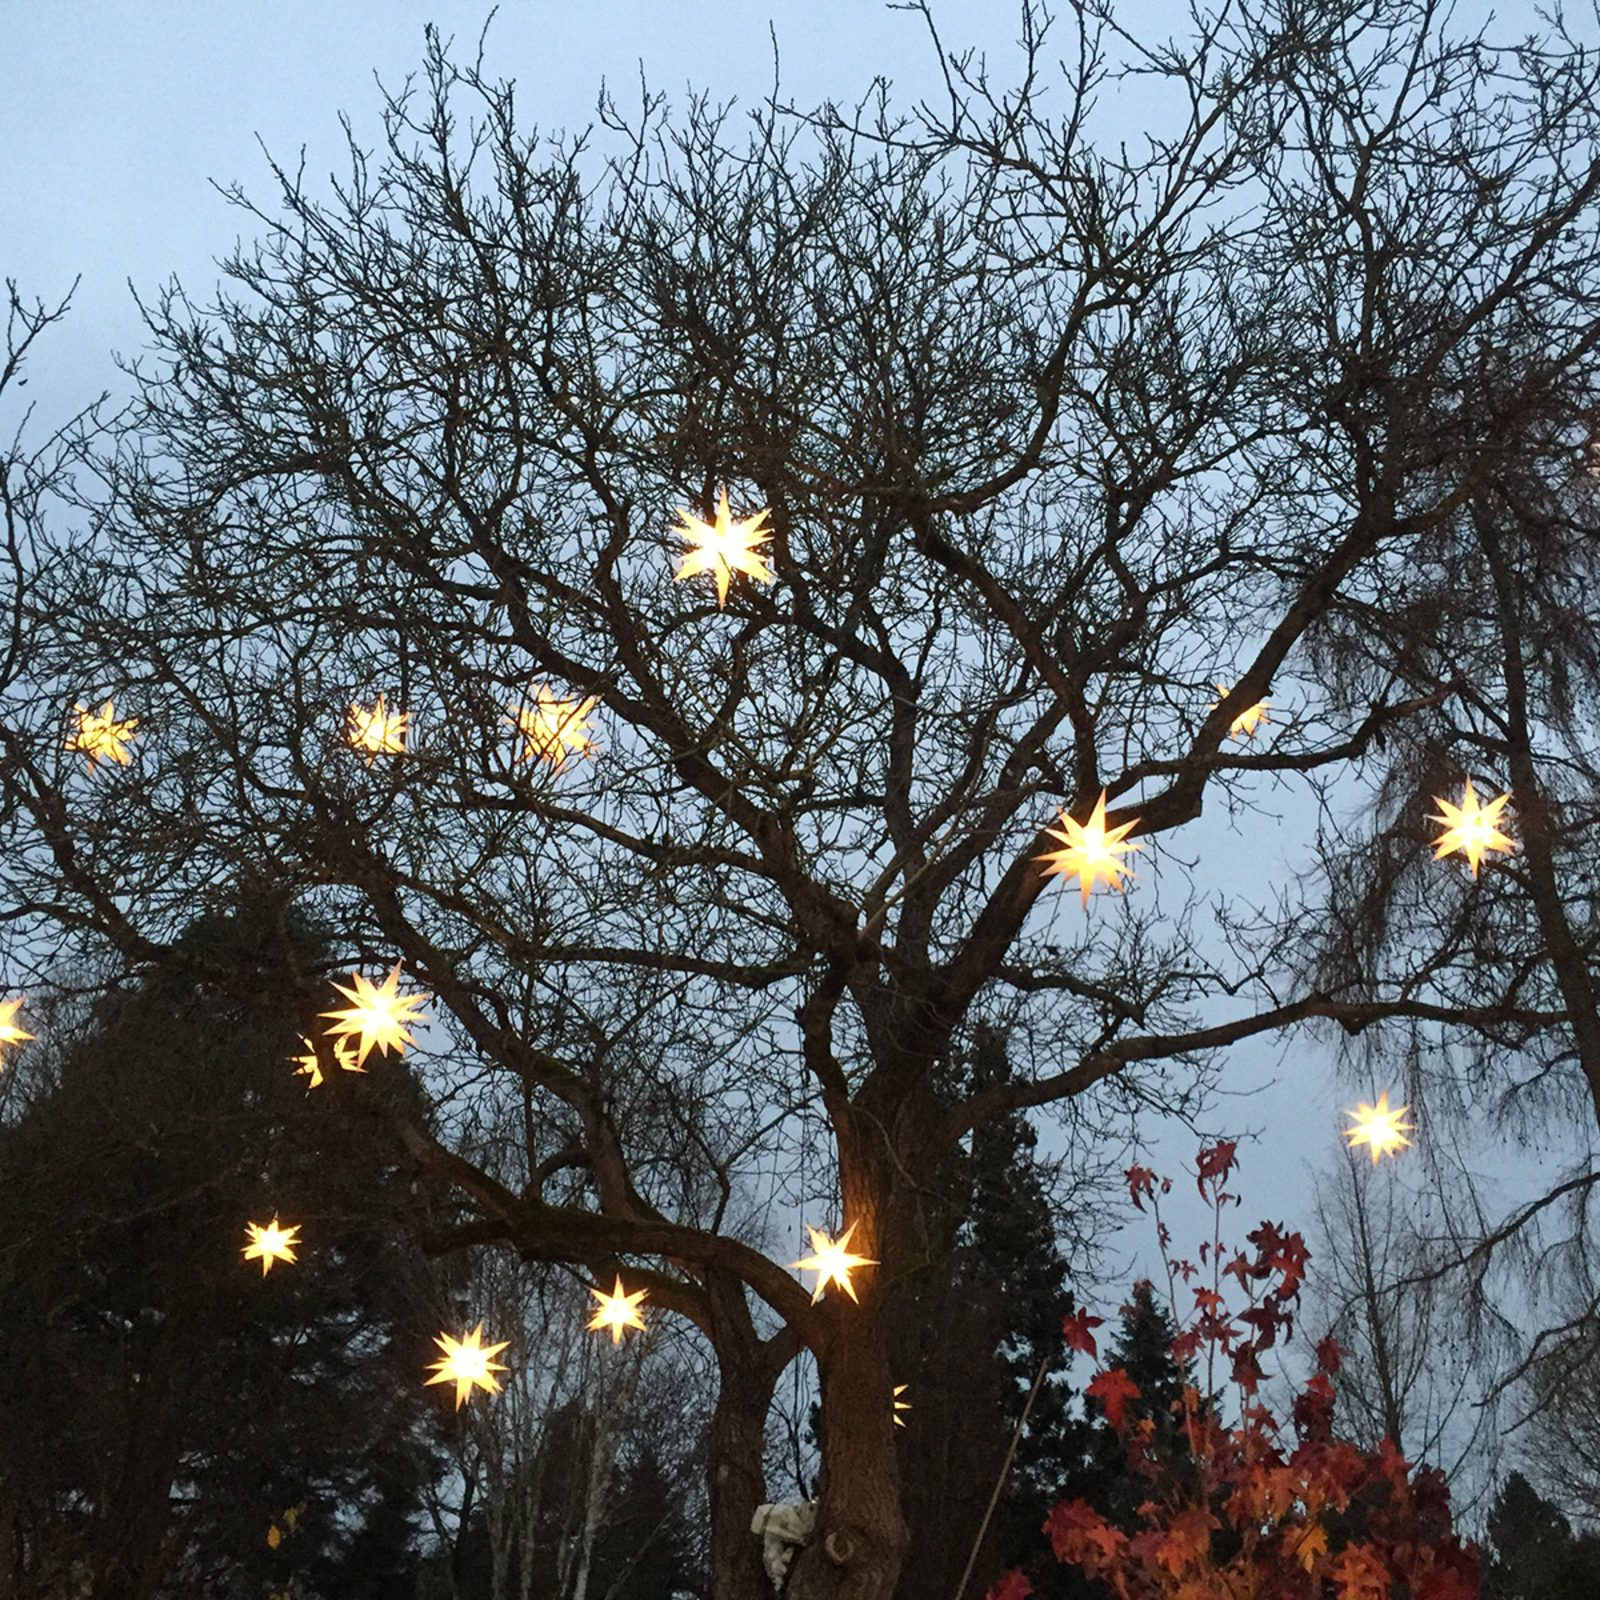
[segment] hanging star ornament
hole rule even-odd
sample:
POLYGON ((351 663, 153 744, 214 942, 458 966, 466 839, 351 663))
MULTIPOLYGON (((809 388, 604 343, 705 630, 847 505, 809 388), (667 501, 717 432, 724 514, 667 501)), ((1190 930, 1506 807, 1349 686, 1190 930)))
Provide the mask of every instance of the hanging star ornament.
POLYGON ((533 706, 508 705, 511 722, 523 739, 523 746, 516 761, 544 760, 558 774, 564 772, 569 754, 592 755, 596 747, 586 735, 592 728, 590 714, 600 701, 598 695, 586 699, 558 698, 547 686, 539 685, 533 706))
POLYGON ((500 1384, 493 1374, 510 1370, 491 1358, 509 1346, 509 1340, 486 1346, 481 1345, 482 1322, 472 1332, 459 1341, 443 1333, 434 1340, 443 1352, 443 1357, 434 1363, 435 1376, 426 1380, 427 1385, 454 1382, 456 1386, 456 1410, 466 1401, 475 1387, 494 1394, 500 1391, 500 1384))
MULTIPOLYGON (((1270 721, 1267 713, 1271 703, 1270 699, 1262 699, 1242 711, 1230 721, 1229 734, 1233 736, 1253 738, 1257 727, 1262 723, 1270 721)), ((1207 709, 1213 709, 1232 692, 1228 686, 1218 683, 1216 687, 1221 698, 1207 709)))
POLYGON ((1457 806, 1441 797, 1434 797, 1442 812, 1429 814, 1430 819, 1446 824, 1446 830, 1435 842, 1435 860, 1458 851, 1466 855, 1475 878, 1485 852, 1510 853, 1514 848, 1514 841, 1496 827, 1510 796, 1509 792, 1503 793, 1485 806, 1481 804, 1469 776, 1465 781, 1461 804, 1457 806))
POLYGON ((19 1025, 16 1020, 17 1013, 23 1003, 21 998, 0 1002, 0 1055, 3 1055, 3 1046, 9 1044, 18 1044, 36 1037, 19 1025))
POLYGON ((610 1329, 613 1344, 620 1344, 624 1329, 630 1327, 644 1330, 645 1324, 637 1309, 638 1303, 645 1299, 645 1289, 627 1295, 618 1275, 613 1292, 608 1294, 598 1288, 589 1291, 598 1299, 599 1305, 587 1326, 588 1330, 610 1329))
MULTIPOLYGON (((322 1085, 324 1078, 316 1048, 310 1039, 301 1037, 302 1053, 290 1058, 296 1068, 295 1075, 308 1076, 308 1091, 322 1085)), ((345 1072, 360 1073, 366 1071, 358 1059, 355 1046, 347 1038, 336 1038, 331 1041, 334 1060, 337 1067, 345 1072)))
POLYGON ((715 574, 719 608, 724 607, 734 572, 741 571, 759 582, 771 583, 775 577, 766 560, 754 547, 772 537, 765 523, 771 511, 764 509, 746 521, 731 518, 727 487, 722 488, 714 522, 709 524, 684 508, 676 512, 681 524, 678 530, 690 545, 673 577, 676 582, 707 572, 715 574))
POLYGON ((896 1427, 906 1427, 903 1417, 899 1413, 911 1410, 911 1404, 898 1398, 907 1391, 908 1385, 902 1384, 893 1387, 893 1422, 896 1427))
POLYGON ((132 759, 126 747, 135 736, 138 718, 119 720, 115 717, 113 699, 108 697, 99 713, 92 712, 80 702, 76 703, 77 728, 65 743, 66 750, 82 752, 86 757, 88 771, 92 774, 98 761, 104 760, 126 766, 132 759))
POLYGON ((347 716, 347 737, 350 744, 362 753, 370 767, 378 755, 401 754, 405 752, 410 713, 388 711, 384 694, 380 693, 372 707, 350 704, 347 716))
POLYGON ((264 1226, 251 1222, 246 1224, 247 1243, 243 1250, 243 1260, 260 1259, 262 1266, 262 1273, 264 1278, 274 1262, 280 1260, 290 1264, 296 1261, 295 1246, 300 1243, 298 1226, 281 1228, 276 1214, 271 1223, 264 1226))
POLYGON ((830 1283, 836 1283, 854 1302, 858 1299, 849 1275, 856 1267, 878 1264, 875 1259, 849 1253, 847 1247, 857 1224, 852 1223, 837 1242, 830 1240, 826 1234, 807 1224, 814 1254, 790 1264, 791 1268, 818 1272, 818 1276, 811 1303, 817 1303, 830 1283))
POLYGON ((1402 1120, 1410 1107, 1404 1106, 1390 1110, 1386 1091, 1379 1096, 1376 1106, 1360 1103, 1357 1111, 1345 1113, 1357 1124, 1344 1132, 1352 1150, 1364 1144, 1370 1148, 1372 1163, 1375 1167, 1381 1156, 1394 1153, 1412 1143, 1405 1135, 1414 1129, 1413 1125, 1402 1120))
POLYGON ((1087 824, 1078 823, 1063 811, 1060 818, 1061 829, 1048 829, 1050 836, 1063 841, 1064 849, 1048 853, 1036 859, 1046 868, 1046 877, 1057 873, 1067 878, 1077 877, 1080 881, 1083 908, 1087 908, 1091 890, 1096 882, 1102 882, 1122 893, 1121 877, 1132 877, 1131 868, 1116 858, 1121 854, 1142 849, 1140 842, 1124 842, 1125 837, 1138 822, 1137 818, 1108 831, 1105 825, 1106 794, 1103 790, 1087 824))
POLYGON ((351 973, 354 988, 334 983, 334 988, 353 1002, 350 1007, 320 1013, 335 1023, 326 1032, 354 1042, 355 1070, 361 1070, 369 1053, 375 1049, 386 1055, 391 1051, 403 1056, 407 1046, 417 1044, 407 1024, 431 1020, 421 1009, 428 1001, 425 995, 401 995, 398 990, 401 968, 398 962, 381 987, 375 986, 359 972, 351 973))

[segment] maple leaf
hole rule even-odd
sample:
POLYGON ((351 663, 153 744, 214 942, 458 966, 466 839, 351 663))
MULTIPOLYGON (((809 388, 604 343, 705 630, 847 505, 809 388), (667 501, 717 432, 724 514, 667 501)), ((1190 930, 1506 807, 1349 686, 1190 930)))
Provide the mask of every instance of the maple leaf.
POLYGON ((673 576, 677 582, 707 571, 715 576, 719 608, 724 607, 734 571, 743 572, 759 582, 772 583, 774 576, 765 559, 754 547, 772 537, 765 524, 770 512, 766 508, 747 520, 732 519, 727 488, 723 487, 713 523, 708 523, 685 509, 676 511, 681 525, 678 530, 691 545, 673 576))
POLYGON ((1275 1223, 1266 1222, 1246 1236, 1259 1249, 1258 1267, 1269 1273, 1275 1271, 1283 1273, 1283 1280, 1273 1292, 1280 1300, 1295 1296, 1303 1279, 1309 1252, 1301 1235, 1295 1232, 1283 1234, 1275 1223))
POLYGON ((990 1587, 984 1600, 1027 1600, 1033 1593, 1033 1587, 1025 1575, 1019 1571, 1013 1570, 1001 1575, 990 1587))
POLYGON ((1235 1153, 1237 1141, 1222 1140, 1215 1145, 1201 1150, 1197 1160, 1197 1188, 1202 1199, 1206 1197, 1205 1185, 1208 1180, 1213 1180, 1220 1185, 1237 1164, 1235 1153))
POLYGON ((1135 1207, 1142 1212, 1143 1208, 1140 1198, 1141 1194, 1149 1194, 1153 1196, 1155 1175, 1152 1169, 1135 1165, 1127 1169, 1125 1173, 1129 1188, 1130 1197, 1135 1207))
POLYGON ((1316 1344, 1316 1356, 1319 1369, 1329 1374, 1337 1373, 1344 1353, 1343 1349, 1332 1336, 1327 1336, 1316 1344))
POLYGON ((1090 1314, 1084 1309, 1074 1315, 1063 1319, 1064 1340, 1068 1348, 1096 1357, 1098 1353, 1095 1339, 1090 1330, 1103 1324, 1104 1319, 1090 1314))
POLYGON ((1389 1577, 1376 1553, 1364 1545, 1352 1544, 1342 1550, 1326 1575, 1333 1581, 1338 1600, 1387 1600, 1389 1592, 1389 1577))
POLYGON ((1318 1522, 1304 1528, 1294 1546, 1293 1558, 1309 1573, 1320 1556, 1327 1554, 1328 1536, 1326 1529, 1318 1522))
POLYGON ((1087 1387, 1085 1393, 1099 1400, 1111 1425, 1120 1432, 1123 1428, 1126 1402, 1140 1397, 1140 1391, 1123 1368, 1112 1368, 1097 1374, 1087 1387))
POLYGON ((1123 1559, 1128 1547, 1127 1536, 1107 1523, 1100 1513, 1082 1499, 1074 1499, 1056 1504, 1043 1525, 1058 1561, 1083 1567, 1092 1577, 1109 1570, 1123 1559))
POLYGON ((1106 794, 1104 789, 1087 823, 1078 823, 1063 810, 1060 816, 1061 829, 1046 829, 1049 836, 1061 841, 1065 848, 1037 857, 1047 876, 1059 874, 1066 878, 1078 877, 1080 885, 1082 906, 1087 909, 1091 890, 1098 881, 1122 893, 1121 877, 1132 877, 1131 869, 1116 857, 1144 848, 1139 841, 1125 842, 1125 837, 1138 822, 1137 818, 1108 830, 1105 823, 1106 794))

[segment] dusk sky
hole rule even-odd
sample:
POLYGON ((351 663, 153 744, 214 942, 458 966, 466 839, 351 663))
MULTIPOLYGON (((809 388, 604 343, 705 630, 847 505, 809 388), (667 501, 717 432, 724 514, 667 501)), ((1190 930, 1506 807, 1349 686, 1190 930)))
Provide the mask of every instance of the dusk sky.
MULTIPOLYGON (((367 149, 381 140, 379 80, 393 90, 421 66, 424 23, 436 20, 460 59, 471 55, 489 7, 443 0, 187 0, 0 0, 0 152, 0 271, 28 297, 57 301, 82 274, 71 318, 39 345, 29 368, 35 439, 105 390, 125 392, 111 353, 133 360, 145 342, 129 283, 148 299, 173 276, 203 305, 218 276, 214 265, 253 224, 211 186, 240 184, 266 209, 276 202, 265 150, 291 169, 303 157, 313 187, 346 166, 340 112, 367 149)), ((757 6, 714 0, 598 0, 582 5, 505 0, 486 37, 487 76, 515 78, 524 129, 576 130, 591 122, 603 79, 624 107, 637 106, 640 72, 681 109, 691 87, 750 106, 771 89, 776 34, 783 96, 806 108, 826 98, 850 104, 883 74, 902 108, 943 90, 923 19, 870 0, 768 0, 757 6)), ((1327 1054, 1302 1037, 1237 1054, 1233 1087, 1260 1093, 1216 1107, 1211 1132, 1271 1131, 1243 1151, 1241 1232, 1265 1215, 1301 1228, 1311 1224, 1311 1169, 1336 1162, 1341 1109, 1356 1097, 1336 1081, 1327 1054)), ((1225 818, 1209 819, 1188 849, 1206 854, 1206 876, 1243 890, 1309 841, 1310 809, 1282 795, 1268 797, 1273 816, 1248 835, 1225 818)), ((1016 10, 995 0, 938 0, 936 12, 947 47, 983 50, 998 82, 1012 82, 1016 10)), ((1134 143, 1157 110, 1133 91, 1106 92, 1103 123, 1134 143)), ((1180 1129, 1161 1140, 1154 1161, 1176 1176, 1196 1141, 1180 1129)), ((1131 30, 1174 9, 1133 3, 1117 10, 1131 30)), ((1173 1219, 1179 1243, 1191 1243, 1198 1217, 1173 1219)), ((1064 895, 1059 917, 1080 916, 1076 896, 1064 895)), ((8 437, 19 417, 14 408, 0 417, 8 437)))

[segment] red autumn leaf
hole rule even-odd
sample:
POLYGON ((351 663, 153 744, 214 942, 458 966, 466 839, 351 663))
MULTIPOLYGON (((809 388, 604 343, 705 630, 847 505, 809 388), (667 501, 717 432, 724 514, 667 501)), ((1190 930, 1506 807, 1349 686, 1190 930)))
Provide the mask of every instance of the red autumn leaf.
POLYGON ((1224 1274, 1234 1276, 1242 1288, 1247 1288, 1251 1279, 1257 1275, 1254 1265, 1243 1253, 1237 1253, 1223 1270, 1224 1274))
POLYGON ((1222 1140, 1215 1145, 1201 1150, 1197 1160, 1197 1189, 1204 1199, 1206 1180, 1213 1180, 1220 1185, 1237 1163, 1235 1155, 1237 1141, 1222 1140))
POLYGON ((1027 1600, 1033 1593, 1032 1585, 1025 1575, 1019 1571, 1014 1570, 1001 1575, 987 1591, 986 1600, 1027 1600))
POLYGON ((1339 1600, 1388 1600, 1389 1577, 1376 1553, 1365 1545, 1351 1544, 1343 1550, 1328 1571, 1339 1600))
POLYGON ((1141 1194, 1152 1194, 1155 1175, 1152 1169, 1133 1164, 1126 1171, 1125 1176, 1128 1182, 1130 1197, 1136 1208, 1142 1212, 1143 1208, 1140 1199, 1141 1194))
POLYGON ((1084 1391, 1100 1401, 1113 1428, 1119 1431, 1123 1430, 1126 1401, 1140 1397, 1140 1391, 1123 1368, 1112 1368, 1097 1374, 1084 1391))
POLYGON ((1248 1241, 1258 1247, 1258 1268, 1267 1273, 1278 1271, 1283 1274, 1283 1281, 1273 1292, 1279 1299, 1288 1299, 1296 1295, 1304 1275, 1309 1252, 1302 1237, 1297 1233, 1283 1234, 1276 1224, 1265 1223, 1246 1236, 1248 1241))
POLYGON ((1343 1349, 1331 1335, 1319 1341, 1316 1347, 1316 1357, 1319 1368, 1324 1372, 1330 1374, 1337 1373, 1344 1353, 1343 1349))
POLYGON ((1081 1498, 1059 1503, 1047 1517, 1044 1527, 1058 1560, 1066 1564, 1081 1566, 1093 1576, 1109 1570, 1124 1557, 1128 1542, 1126 1536, 1108 1524, 1103 1517, 1081 1498))
POLYGON ((1065 1342, 1068 1348, 1096 1357, 1098 1353, 1096 1342, 1090 1329, 1103 1324, 1104 1319, 1090 1314, 1084 1309, 1074 1315, 1064 1318, 1063 1331, 1065 1342))

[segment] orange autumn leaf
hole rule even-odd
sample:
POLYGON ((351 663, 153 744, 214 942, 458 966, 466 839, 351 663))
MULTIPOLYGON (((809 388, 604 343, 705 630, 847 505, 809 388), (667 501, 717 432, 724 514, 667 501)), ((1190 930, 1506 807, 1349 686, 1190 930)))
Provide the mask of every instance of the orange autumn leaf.
POLYGON ((1123 1368, 1113 1368, 1097 1374, 1084 1391, 1101 1402, 1111 1426, 1120 1432, 1123 1428, 1126 1401, 1140 1397, 1140 1391, 1123 1368))
POLYGON ((1327 1553, 1328 1537, 1326 1529, 1319 1524, 1314 1524, 1304 1529, 1293 1548, 1294 1559, 1309 1573, 1319 1557, 1327 1553))

